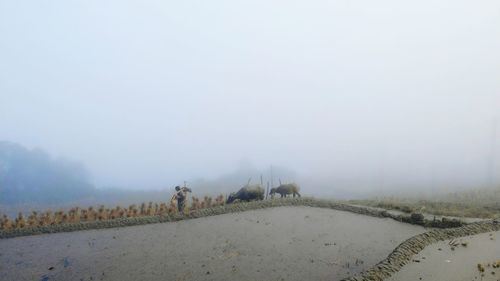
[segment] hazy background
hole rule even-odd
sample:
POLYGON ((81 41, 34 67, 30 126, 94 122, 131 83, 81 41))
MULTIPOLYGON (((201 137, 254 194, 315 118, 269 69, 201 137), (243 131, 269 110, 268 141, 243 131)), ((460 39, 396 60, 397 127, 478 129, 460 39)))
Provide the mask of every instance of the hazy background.
POLYGON ((64 157, 83 163, 87 172, 85 182, 97 188, 115 187, 139 190, 169 189, 185 181, 216 189, 225 177, 242 184, 262 173, 268 181, 270 164, 277 168, 276 177, 299 182, 305 194, 347 197, 405 190, 432 192, 436 190, 499 185, 500 149, 494 134, 494 120, 500 118, 500 1, 398 1, 394 0, 372 1, 239 1, 0 1, 0 140, 17 143, 30 150, 39 146, 54 159, 64 157))

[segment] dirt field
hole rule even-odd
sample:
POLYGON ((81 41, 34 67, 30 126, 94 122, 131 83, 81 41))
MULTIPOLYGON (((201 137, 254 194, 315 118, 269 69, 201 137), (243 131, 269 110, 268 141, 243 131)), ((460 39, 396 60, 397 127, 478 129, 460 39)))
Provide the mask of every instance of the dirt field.
POLYGON ((376 218, 336 210, 304 207, 282 207, 229 214, 177 222, 109 229, 62 233, 0 240, 0 280, 220 280, 338 280, 364 270, 382 260, 402 241, 426 230, 421 227, 397 222, 391 219, 376 218))
POLYGON ((450 245, 450 241, 445 241, 434 244, 427 247, 414 258, 412 262, 405 267, 388 280, 395 281, 420 280, 461 281, 481 280, 484 281, 493 281, 500 280, 500 267, 494 267, 493 264, 500 261, 500 232, 490 232, 457 239, 451 244, 459 244, 455 246, 450 245), (479 271, 478 264, 482 265, 484 272, 479 271))

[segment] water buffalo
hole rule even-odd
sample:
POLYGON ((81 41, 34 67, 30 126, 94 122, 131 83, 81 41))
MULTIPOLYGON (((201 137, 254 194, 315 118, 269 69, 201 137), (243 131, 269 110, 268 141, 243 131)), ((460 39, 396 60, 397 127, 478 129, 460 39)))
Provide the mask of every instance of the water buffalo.
POLYGON ((273 199, 274 196, 276 192, 277 193, 281 195, 281 198, 285 197, 290 194, 294 194, 293 195, 294 198, 297 194, 298 197, 302 197, 301 196, 299 193, 299 186, 296 184, 293 183, 289 184, 282 184, 276 188, 271 188, 270 193, 269 193, 273 199))
POLYGON ((264 198, 264 189, 259 185, 247 185, 243 187, 237 192, 236 193, 232 193, 228 196, 227 203, 232 203, 236 200, 245 201, 247 202, 257 200, 263 200, 264 198))

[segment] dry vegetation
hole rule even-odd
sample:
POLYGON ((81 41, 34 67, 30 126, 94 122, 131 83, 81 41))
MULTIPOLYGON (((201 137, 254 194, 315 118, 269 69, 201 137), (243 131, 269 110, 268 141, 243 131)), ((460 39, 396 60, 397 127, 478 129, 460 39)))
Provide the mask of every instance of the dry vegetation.
MULTIPOLYGON (((168 215, 177 213, 177 207, 174 201, 167 203, 143 203, 139 206, 132 204, 128 208, 119 206, 112 208, 106 208, 102 205, 97 209, 91 206, 83 209, 78 207, 72 208, 66 212, 61 210, 54 212, 48 210, 44 212, 40 213, 33 211, 27 217, 21 212, 14 218, 10 218, 6 215, 0 216, 0 230, 8 231, 15 229, 20 229, 32 227, 85 222, 103 221, 124 218, 168 215)), ((211 197, 206 196, 201 200, 196 197, 192 197, 192 202, 190 207, 186 207, 184 212, 188 212, 201 209, 224 205, 225 201, 224 195, 220 195, 214 199, 211 197)))
POLYGON ((500 188, 495 189, 480 189, 462 192, 456 192, 438 196, 431 198, 409 198, 387 197, 364 200, 350 200, 348 203, 368 206, 401 211, 406 213, 419 212, 423 212, 436 215, 461 217, 482 218, 491 218, 496 219, 500 218, 500 188))
POLYGON ((483 280, 484 276, 485 278, 486 273, 489 273, 494 276, 497 275, 497 272, 500 267, 500 260, 499 260, 488 263, 478 263, 477 265, 477 269, 479 274, 480 280, 483 280))

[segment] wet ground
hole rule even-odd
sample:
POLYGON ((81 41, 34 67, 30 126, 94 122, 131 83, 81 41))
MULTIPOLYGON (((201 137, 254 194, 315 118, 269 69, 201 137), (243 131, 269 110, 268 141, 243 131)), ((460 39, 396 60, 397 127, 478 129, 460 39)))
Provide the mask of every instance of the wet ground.
POLYGON ((336 210, 306 207, 280 207, 229 214, 170 223, 155 224, 129 227, 43 235, 0 240, 0 280, 223 280, 338 280, 366 269, 382 260, 398 245, 406 239, 425 231, 423 227, 397 222, 388 218, 376 218, 336 210))
POLYGON ((500 280, 500 238, 500 232, 490 232, 441 242, 430 245, 417 255, 413 259, 411 263, 403 267, 402 270, 389 279, 390 281, 425 280, 432 281, 436 280, 445 281, 472 281, 476 280, 487 281, 493 281, 500 280), (499 266, 494 265, 497 262, 499 266))

